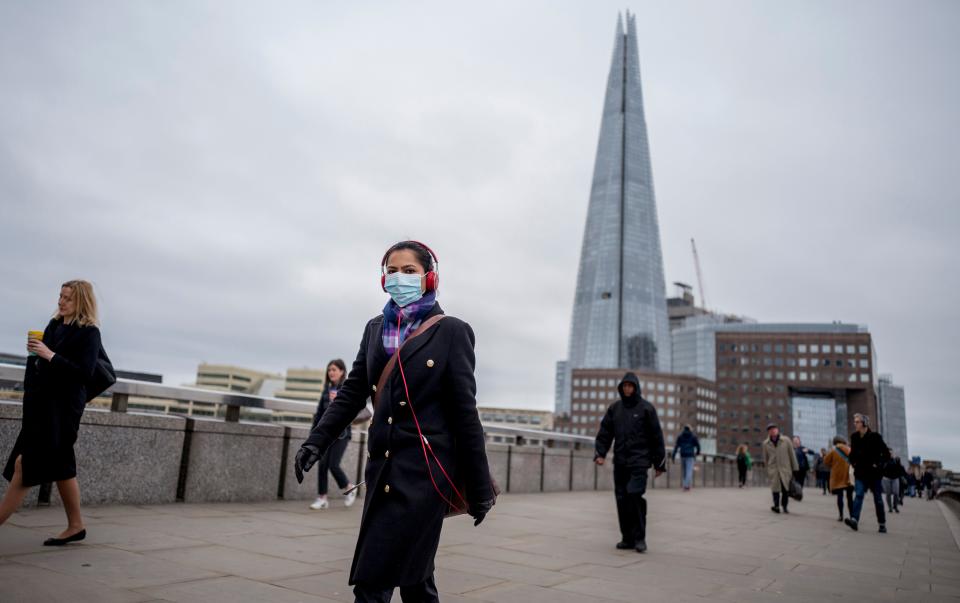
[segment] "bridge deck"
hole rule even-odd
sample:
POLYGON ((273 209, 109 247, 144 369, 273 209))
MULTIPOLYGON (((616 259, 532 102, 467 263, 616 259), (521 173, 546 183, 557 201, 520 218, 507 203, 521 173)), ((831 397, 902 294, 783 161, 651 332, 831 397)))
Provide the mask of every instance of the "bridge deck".
MULTIPOLYGON (((903 512, 888 519, 889 535, 878 534, 872 507, 866 509, 859 534, 836 522, 834 498, 809 491, 805 502, 792 504, 790 516, 771 514, 768 490, 702 489, 688 493, 660 490, 650 492, 649 553, 613 550, 618 537, 612 493, 596 492, 504 496, 484 525, 475 529, 467 518, 448 520, 438 558, 437 581, 445 602, 464 602, 691 601, 806 601, 834 598, 901 601, 952 600, 960 596, 960 551, 949 524, 956 519, 944 503, 909 500, 903 512)), ((63 513, 57 507, 22 511, 0 530, 0 601, 63 600, 109 602, 115 601, 294 602, 353 601, 346 581, 360 514, 360 507, 310 511, 302 501, 259 504, 217 504, 87 508, 88 540, 55 551, 39 545, 43 538, 62 529, 63 513)))

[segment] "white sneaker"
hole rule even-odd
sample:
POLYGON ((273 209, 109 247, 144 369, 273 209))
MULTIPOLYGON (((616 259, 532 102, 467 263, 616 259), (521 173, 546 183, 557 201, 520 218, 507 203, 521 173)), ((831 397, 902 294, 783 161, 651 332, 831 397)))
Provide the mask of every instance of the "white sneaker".
POLYGON ((356 500, 358 488, 354 488, 354 489, 344 496, 344 506, 349 507, 353 505, 356 500))
POLYGON ((326 497, 318 497, 308 508, 315 510, 325 509, 329 507, 329 503, 326 497))

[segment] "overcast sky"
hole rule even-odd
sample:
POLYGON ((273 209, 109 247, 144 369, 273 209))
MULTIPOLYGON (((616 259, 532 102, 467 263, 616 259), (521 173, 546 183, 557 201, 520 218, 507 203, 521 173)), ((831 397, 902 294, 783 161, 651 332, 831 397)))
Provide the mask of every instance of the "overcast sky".
MULTIPOLYGON (((553 408, 555 361, 565 357, 577 266, 619 2, 536 2, 331 3, 78 2, 0 2, 0 351, 21 352, 26 330, 43 327, 56 302, 59 283, 75 276, 93 280, 101 297, 104 341, 118 368, 159 372, 173 385, 192 381, 198 362, 227 363, 275 371, 355 356, 363 325, 386 301, 378 285, 378 260, 389 243, 408 237, 428 241, 441 256, 441 304, 476 328, 480 404, 553 408)), ((910 451, 960 466, 957 398, 960 204, 960 4, 953 2, 756 2, 633 2, 667 280, 696 281, 689 240, 698 240, 709 307, 766 321, 846 321, 869 325, 878 351, 878 368, 906 387, 910 451)))

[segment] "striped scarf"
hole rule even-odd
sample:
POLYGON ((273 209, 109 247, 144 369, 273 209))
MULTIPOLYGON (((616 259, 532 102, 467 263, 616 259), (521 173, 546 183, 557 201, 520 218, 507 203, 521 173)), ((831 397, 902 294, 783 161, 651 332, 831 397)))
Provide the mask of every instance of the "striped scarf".
POLYGON ((393 355, 406 338, 419 327, 423 319, 432 309, 436 302, 436 292, 429 292, 419 300, 401 308, 391 298, 383 309, 384 320, 382 331, 382 343, 388 355, 393 355), (398 330, 398 316, 400 316, 400 326, 398 330))

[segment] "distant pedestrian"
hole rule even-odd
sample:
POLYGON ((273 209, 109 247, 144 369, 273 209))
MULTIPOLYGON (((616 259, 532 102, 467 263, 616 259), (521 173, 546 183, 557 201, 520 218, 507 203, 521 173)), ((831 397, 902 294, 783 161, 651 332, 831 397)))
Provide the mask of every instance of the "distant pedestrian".
POLYGON ((826 456, 827 452, 825 448, 821 448, 820 453, 815 456, 814 464, 817 481, 817 486, 821 488, 822 494, 826 495, 829 486, 830 470, 831 469, 824 464, 824 457, 826 456))
POLYGON ((883 468, 882 488, 886 499, 888 513, 899 513, 899 507, 901 503, 900 494, 900 483, 901 477, 905 477, 905 471, 898 457, 890 449, 889 453, 891 458, 886 463, 883 468))
POLYGON ((921 497, 922 499, 925 492, 927 500, 932 500, 934 496, 934 491, 933 487, 934 483, 934 477, 931 469, 928 467, 924 469, 921 479, 921 497))
POLYGON ((736 451, 736 458, 739 482, 739 487, 742 488, 746 485, 748 471, 752 468, 752 458, 749 452, 749 449, 746 443, 739 445, 736 451))
POLYGON ((798 462, 798 468, 794 473, 794 478, 801 486, 805 486, 805 481, 810 469, 810 465, 808 456, 809 450, 802 445, 801 440, 799 436, 793 436, 792 440, 796 457, 798 462))
POLYGON ((617 387, 621 399, 611 404, 602 420, 595 442, 595 463, 602 466, 612 443, 614 447, 614 484, 619 524, 622 539, 615 547, 619 549, 633 549, 642 553, 648 549, 645 541, 646 531, 647 502, 644 498, 650 467, 655 468, 655 478, 664 472, 666 452, 661 426, 655 409, 651 403, 641 397, 640 382, 635 373, 627 372, 617 387))
POLYGON ((773 501, 772 512, 781 513, 781 504, 784 513, 788 513, 789 491, 790 485, 798 468, 798 462, 792 443, 780 434, 779 427, 772 423, 767 426, 768 437, 762 444, 763 457, 771 487, 773 501))
POLYGON ((680 452, 682 467, 682 487, 684 491, 688 491, 692 488, 694 468, 696 458, 701 452, 700 444, 690 425, 684 425, 682 432, 678 436, 671 457, 673 462, 675 462, 678 451, 680 452))
POLYGON ((860 516, 866 491, 870 490, 873 496, 880 533, 887 533, 882 495, 882 473, 884 465, 889 458, 889 450, 879 433, 872 431, 869 426, 869 416, 857 413, 854 417, 855 432, 851 436, 851 449, 850 458, 855 471, 855 498, 852 515, 844 521, 852 530, 858 530, 860 516))
POLYGON ((68 521, 68 527, 55 537, 46 540, 43 545, 58 546, 85 539, 86 533, 80 507, 81 501, 74 448, 86 402, 101 392, 90 390, 96 386, 95 375, 102 350, 97 305, 93 287, 88 281, 74 280, 62 284, 55 315, 40 337, 28 335, 27 348, 29 354, 25 371, 21 429, 2 474, 10 483, 0 504, 0 524, 4 523, 19 507, 31 487, 45 483, 56 483, 68 521))
MULTIPOLYGON (((328 472, 333 475, 339 488, 348 493, 344 495, 344 506, 349 507, 354 504, 357 494, 357 490, 350 481, 340 465, 343 456, 351 440, 351 427, 347 426, 317 464, 318 490, 318 497, 309 507, 314 510, 325 509, 329 507, 328 495, 328 472)), ((330 405, 336 399, 338 391, 346 377, 346 368, 343 359, 334 359, 327 364, 324 388, 313 421, 314 427, 318 424, 330 405)))
POLYGON ((830 470, 829 479, 829 487, 831 492, 836 495, 839 516, 838 521, 844 521, 844 498, 846 498, 848 514, 852 516, 853 508, 854 483, 851 479, 850 448, 847 444, 846 439, 841 436, 836 436, 833 441, 833 449, 824 456, 823 463, 830 470))
POLYGON ((917 494, 917 480, 912 470, 907 473, 907 491, 906 495, 912 498, 915 498, 917 494))

